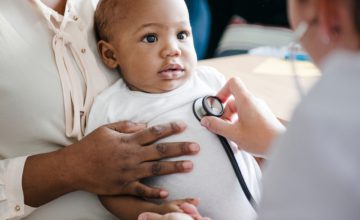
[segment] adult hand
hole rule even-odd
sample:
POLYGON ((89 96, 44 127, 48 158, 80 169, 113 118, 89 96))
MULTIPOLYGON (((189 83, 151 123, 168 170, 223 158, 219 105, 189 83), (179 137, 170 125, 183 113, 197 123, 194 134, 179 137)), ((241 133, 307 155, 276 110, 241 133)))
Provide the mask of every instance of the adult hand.
POLYGON ((231 78, 226 84, 218 93, 217 95, 226 106, 222 118, 210 117, 204 117, 201 122, 203 126, 204 126, 213 132, 223 136, 233 141, 242 149, 258 156, 263 156, 273 140, 277 135, 285 130, 285 128, 269 109, 266 104, 258 99, 252 94, 251 94, 239 78, 231 78))
POLYGON ((155 213, 147 212, 140 215, 139 214, 138 220, 210 220, 210 219, 206 217, 202 217, 199 213, 195 205, 188 203, 184 203, 180 205, 180 207, 184 213, 174 212, 163 215, 155 213))
POLYGON ((168 194, 166 191, 149 187, 139 182, 142 178, 181 172, 187 172, 191 170, 193 165, 190 161, 167 162, 158 160, 166 158, 184 155, 190 155, 199 152, 199 146, 194 143, 163 143, 153 144, 160 139, 181 132, 187 127, 183 122, 176 122, 154 126, 145 130, 145 125, 141 124, 135 124, 128 122, 120 122, 100 127, 86 137, 78 143, 64 149, 67 155, 66 166, 73 168, 72 176, 75 176, 73 183, 80 190, 84 190, 101 195, 133 195, 142 197, 157 198, 165 198, 168 194))
POLYGON ((42 154, 33 155, 27 158, 25 165, 22 179, 25 203, 30 206, 37 207, 62 195, 77 190, 82 190, 101 195, 132 195, 153 198, 164 198, 169 194, 165 190, 148 187, 138 181, 142 178, 181 172, 190 172, 193 166, 191 161, 156 161, 165 158, 196 154, 199 150, 199 146, 194 143, 166 143, 154 144, 157 140, 183 131, 187 126, 181 122, 175 122, 156 126, 149 128, 142 124, 135 124, 128 122, 120 122, 100 127, 80 141, 61 150, 42 154))

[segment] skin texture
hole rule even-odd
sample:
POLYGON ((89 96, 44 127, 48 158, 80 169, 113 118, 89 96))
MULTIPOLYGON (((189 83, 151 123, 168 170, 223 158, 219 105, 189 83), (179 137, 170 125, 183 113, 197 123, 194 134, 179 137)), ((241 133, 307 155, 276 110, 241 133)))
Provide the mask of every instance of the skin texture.
MULTIPOLYGON (((360 35, 354 25, 353 12, 348 0, 288 0, 290 22, 294 30, 302 22, 308 22, 309 28, 300 41, 303 46, 312 57, 316 64, 320 65, 322 61, 330 53, 340 49, 348 51, 359 52, 360 48, 360 35)), ((212 117, 204 117, 201 123, 211 131, 215 132, 235 141, 243 146, 250 152, 265 155, 271 143, 283 129, 279 129, 278 123, 266 114, 264 114, 264 109, 258 107, 258 103, 254 97, 240 80, 235 78, 230 80, 217 95, 223 100, 227 100, 232 95, 234 99, 229 101, 226 107, 226 114, 222 120, 212 117), (236 115, 238 119, 230 123, 228 119, 236 115), (243 136, 239 131, 247 133, 243 136)), ((147 213, 138 220, 187 220, 190 216, 185 216, 174 213, 161 216, 153 213, 147 213)), ((199 217, 194 219, 205 219, 199 217)))
MULTIPOLYGON (((196 154, 199 150, 199 146, 194 143, 172 143, 152 144, 160 139, 183 131, 186 127, 185 123, 175 122, 148 128, 143 124, 136 124, 129 122, 120 122, 100 127, 80 141, 60 150, 48 153, 32 155, 26 160, 22 181, 25 204, 34 207, 40 206, 62 195, 78 190, 83 190, 102 195, 131 195, 149 198, 165 198, 168 194, 166 190, 148 187, 138 181, 142 178, 180 172, 187 172, 191 171, 193 164, 189 161, 163 162, 157 162, 157 160, 175 156, 196 154)), ((63 15, 65 7, 66 0, 44 0, 45 4, 63 15)))
POLYGON ((197 59, 194 47, 188 13, 184 1, 174 0, 139 0, 135 1, 127 0, 115 0, 123 8, 118 10, 127 11, 121 16, 115 17, 110 30, 107 36, 107 41, 103 40, 99 41, 98 46, 101 56, 105 64, 110 68, 118 68, 123 78, 131 90, 141 91, 151 93, 158 93, 167 92, 175 89, 182 85, 189 77, 195 68, 197 59), (163 72, 163 70, 169 69, 178 68, 178 71, 163 72))

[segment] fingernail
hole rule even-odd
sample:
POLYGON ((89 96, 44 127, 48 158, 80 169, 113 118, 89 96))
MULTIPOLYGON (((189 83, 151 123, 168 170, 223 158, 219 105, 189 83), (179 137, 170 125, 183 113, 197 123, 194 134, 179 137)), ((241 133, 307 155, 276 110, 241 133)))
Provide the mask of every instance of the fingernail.
POLYGON ((185 161, 184 163, 183 161, 183 168, 187 171, 192 169, 193 167, 193 163, 189 161, 185 161))
POLYGON ((180 121, 176 121, 174 122, 179 129, 180 130, 184 129, 185 127, 186 129, 186 123, 182 121, 178 120, 180 121))
POLYGON ((204 117, 201 121, 201 125, 207 128, 209 125, 209 120, 205 118, 204 117))
POLYGON ((193 152, 198 152, 200 150, 200 146, 196 144, 190 144, 189 147, 190 151, 193 152))
POLYGON ((169 194, 167 191, 163 190, 161 191, 160 192, 160 197, 162 198, 166 198, 169 194))
POLYGON ((145 213, 141 214, 138 216, 138 220, 147 220, 147 214, 143 214, 145 213))

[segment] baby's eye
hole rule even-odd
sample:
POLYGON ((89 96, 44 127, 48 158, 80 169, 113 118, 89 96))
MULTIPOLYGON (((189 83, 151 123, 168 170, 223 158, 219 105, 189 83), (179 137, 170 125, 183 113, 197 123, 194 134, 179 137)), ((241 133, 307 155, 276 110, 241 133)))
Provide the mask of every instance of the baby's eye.
POLYGON ((181 32, 177 34, 177 38, 180 40, 184 40, 189 36, 188 32, 184 31, 181 31, 181 32))
POLYGON ((143 37, 142 41, 146 43, 153 43, 157 41, 158 39, 157 35, 155 34, 147 34, 147 35, 143 37))

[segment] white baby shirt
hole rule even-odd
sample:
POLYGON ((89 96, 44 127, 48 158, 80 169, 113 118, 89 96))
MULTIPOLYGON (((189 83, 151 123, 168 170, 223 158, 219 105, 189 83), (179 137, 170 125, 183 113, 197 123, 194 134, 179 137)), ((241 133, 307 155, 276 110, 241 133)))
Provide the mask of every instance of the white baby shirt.
MULTIPOLYGON (((203 128, 193 114, 192 105, 194 100, 205 95, 215 95, 225 82, 224 77, 211 67, 199 67, 185 84, 175 90, 165 93, 153 94, 136 91, 130 91, 123 80, 119 80, 96 98, 90 114, 88 122, 87 133, 104 124, 125 120, 136 122, 146 122, 149 126, 177 120, 183 121, 188 125, 185 132, 161 140, 161 142, 168 142, 187 141, 196 142, 200 145, 201 151, 197 156, 185 156, 174 160, 188 159, 194 161, 194 168, 192 172, 184 174, 176 174, 147 179, 146 183, 166 188, 170 193, 169 199, 179 199, 189 197, 200 198, 201 202, 199 207, 200 213, 215 220, 221 220, 254 219, 255 212, 243 193, 227 156, 216 135, 203 128)), ((261 172, 256 162, 252 156, 244 152, 238 150, 233 146, 238 163, 250 190, 255 199, 259 201, 261 172)))

